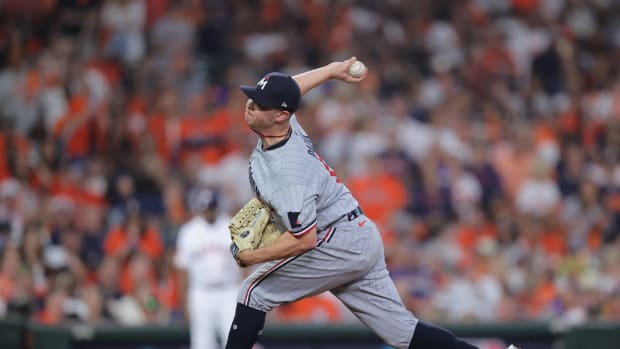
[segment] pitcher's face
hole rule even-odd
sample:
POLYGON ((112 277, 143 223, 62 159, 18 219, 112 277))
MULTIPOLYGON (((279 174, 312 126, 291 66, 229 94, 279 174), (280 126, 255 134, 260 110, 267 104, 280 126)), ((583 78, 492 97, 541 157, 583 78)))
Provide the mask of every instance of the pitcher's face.
POLYGON ((261 106, 253 101, 251 98, 246 101, 246 105, 244 114, 244 118, 246 122, 251 128, 259 131, 268 128, 273 125, 276 117, 282 110, 266 107, 261 106))

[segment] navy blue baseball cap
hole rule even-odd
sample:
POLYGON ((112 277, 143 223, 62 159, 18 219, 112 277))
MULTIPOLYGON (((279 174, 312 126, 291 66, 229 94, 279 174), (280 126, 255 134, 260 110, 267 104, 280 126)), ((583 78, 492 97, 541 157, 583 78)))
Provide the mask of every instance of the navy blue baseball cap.
POLYGON ((272 72, 264 76, 255 86, 241 85, 239 87, 243 92, 257 104, 263 107, 285 110, 293 113, 299 106, 301 98, 301 91, 299 86, 295 80, 290 76, 279 72, 272 72))
POLYGON ((196 212, 213 209, 217 208, 219 201, 218 192, 214 191, 207 188, 203 188, 194 191, 191 196, 191 209, 196 212))

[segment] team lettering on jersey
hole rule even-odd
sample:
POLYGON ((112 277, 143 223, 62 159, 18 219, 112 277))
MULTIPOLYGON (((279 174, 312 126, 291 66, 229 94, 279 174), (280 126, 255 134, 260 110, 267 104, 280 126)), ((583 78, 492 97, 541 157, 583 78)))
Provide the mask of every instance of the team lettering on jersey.
POLYGON ((300 135, 303 141, 306 146, 308 154, 309 154, 314 157, 317 157, 313 147, 313 145, 312 141, 309 136, 302 134, 300 135))
POLYGON ((329 172, 330 176, 335 177, 337 183, 342 183, 340 179, 337 177, 335 172, 326 162, 319 154, 314 151, 313 145, 312 141, 309 136, 302 134, 300 134, 301 137, 306 146, 308 154, 319 160, 323 165, 328 172, 329 172))
POLYGON ((191 254, 191 260, 196 261, 206 256, 212 255, 216 254, 222 256, 227 256, 230 252, 228 246, 224 246, 220 243, 207 243, 207 244, 191 254))
POLYGON ((260 193, 252 174, 252 171, 251 162, 248 168, 249 181, 253 191, 254 191, 258 198, 259 196, 260 198, 260 193))

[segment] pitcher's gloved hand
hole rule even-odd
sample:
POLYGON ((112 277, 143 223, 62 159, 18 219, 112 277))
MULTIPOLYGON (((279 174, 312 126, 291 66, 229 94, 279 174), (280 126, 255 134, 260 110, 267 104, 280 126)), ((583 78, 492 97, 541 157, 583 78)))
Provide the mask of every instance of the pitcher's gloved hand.
POLYGON ((229 225, 229 230, 233 241, 230 248, 232 255, 240 266, 243 266, 238 257, 239 253, 245 250, 259 248, 269 244, 279 237, 282 233, 277 227, 271 216, 271 211, 269 207, 256 198, 253 198, 240 209, 233 217, 229 225))

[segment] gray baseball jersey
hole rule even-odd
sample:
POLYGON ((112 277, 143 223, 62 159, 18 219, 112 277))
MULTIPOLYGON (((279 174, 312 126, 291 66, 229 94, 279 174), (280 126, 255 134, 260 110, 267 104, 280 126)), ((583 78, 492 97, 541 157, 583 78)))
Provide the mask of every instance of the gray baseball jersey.
POLYGON ((276 220, 291 233, 299 237, 317 227, 317 242, 314 248, 300 255, 265 263, 244 281, 237 301, 261 311, 270 311, 276 306, 331 290, 357 317, 390 345, 396 348, 407 348, 418 320, 403 304, 386 267, 381 236, 375 224, 358 210, 358 203, 334 172, 314 150, 311 140, 293 115, 291 119, 291 134, 289 138, 264 150, 260 141, 250 157, 249 177, 252 187, 259 198, 273 208, 276 220))

